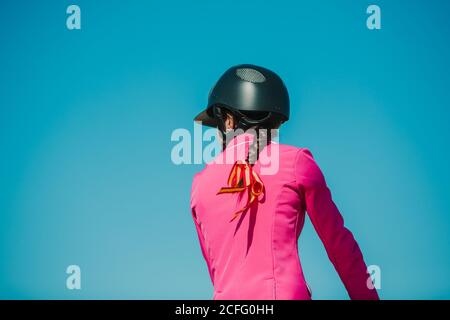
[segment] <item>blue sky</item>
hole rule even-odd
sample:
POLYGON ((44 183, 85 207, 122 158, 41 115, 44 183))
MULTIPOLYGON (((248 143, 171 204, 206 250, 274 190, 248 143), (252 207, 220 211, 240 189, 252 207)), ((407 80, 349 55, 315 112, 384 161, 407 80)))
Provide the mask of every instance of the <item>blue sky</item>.
MULTIPOLYGON (((449 87, 449 1, 252 1, 46 1, 1 1, 0 14, 0 297, 25 299, 134 298, 145 299, 212 298, 212 289, 189 212, 189 191, 192 177, 203 165, 174 166, 170 159, 172 131, 177 128, 193 129, 192 117, 204 107, 209 89, 227 67, 241 63, 253 63, 271 68, 282 76, 291 94, 291 119, 280 131, 280 142, 309 148, 322 168, 336 203, 363 250, 367 263, 379 265, 382 273, 380 296, 386 299, 450 299, 449 214, 449 87), (77 263, 82 269, 82 290, 66 290, 66 266, 77 263), (381 7, 382 29, 373 31, 366 29, 366 7, 373 3, 381 7), (66 29, 66 7, 73 3, 81 7, 82 30, 66 29)), ((308 220, 298 245, 305 274, 316 299, 347 299, 347 294, 308 220)))

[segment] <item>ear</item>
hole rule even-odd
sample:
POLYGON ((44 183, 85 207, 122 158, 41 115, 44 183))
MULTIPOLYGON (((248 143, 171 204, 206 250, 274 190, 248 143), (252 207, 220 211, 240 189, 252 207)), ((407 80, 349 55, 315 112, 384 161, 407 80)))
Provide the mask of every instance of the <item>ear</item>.
POLYGON ((226 111, 225 125, 225 129, 234 129, 235 127, 235 123, 233 115, 227 112, 226 111))

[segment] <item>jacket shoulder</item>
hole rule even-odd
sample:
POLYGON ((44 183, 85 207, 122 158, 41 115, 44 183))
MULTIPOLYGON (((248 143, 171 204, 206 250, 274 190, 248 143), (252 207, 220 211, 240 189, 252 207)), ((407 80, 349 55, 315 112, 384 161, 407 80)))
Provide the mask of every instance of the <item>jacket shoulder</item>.
POLYGON ((286 158, 290 158, 295 162, 301 153, 310 153, 309 149, 302 147, 295 146, 286 144, 277 144, 279 143, 275 144, 278 148, 279 149, 279 153, 282 157, 286 158))

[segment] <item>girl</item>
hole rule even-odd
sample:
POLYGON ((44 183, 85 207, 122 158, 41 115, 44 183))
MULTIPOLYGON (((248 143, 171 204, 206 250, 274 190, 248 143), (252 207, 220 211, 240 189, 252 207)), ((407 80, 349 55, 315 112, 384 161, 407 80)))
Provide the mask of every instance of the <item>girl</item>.
POLYGON ((308 149, 281 144, 272 141, 274 130, 289 119, 289 99, 287 89, 278 75, 268 69, 253 65, 239 65, 231 68, 224 73, 210 92, 207 108, 194 119, 204 125, 218 128, 223 145, 221 153, 216 157, 221 160, 207 164, 205 168, 194 176, 191 194, 191 210, 202 252, 207 264, 214 290, 213 299, 311 299, 311 291, 305 280, 299 258, 297 245, 307 212, 313 225, 324 245, 328 255, 352 299, 378 299, 377 291, 372 286, 362 254, 351 232, 344 227, 343 219, 333 201, 323 175, 308 149), (270 170, 265 166, 270 162, 270 170))

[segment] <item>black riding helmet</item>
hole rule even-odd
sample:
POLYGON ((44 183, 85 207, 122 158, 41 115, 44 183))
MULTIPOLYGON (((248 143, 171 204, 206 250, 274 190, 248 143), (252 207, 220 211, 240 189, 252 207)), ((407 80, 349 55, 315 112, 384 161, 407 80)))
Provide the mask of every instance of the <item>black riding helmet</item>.
POLYGON ((193 121, 200 122, 205 126, 218 127, 223 133, 223 117, 222 108, 224 108, 237 117, 238 121, 237 128, 247 129, 254 126, 259 127, 272 127, 289 119, 289 112, 290 108, 288 91, 280 77, 272 71, 259 66, 248 64, 244 64, 230 67, 219 79, 209 94, 207 108, 195 117, 193 121))

